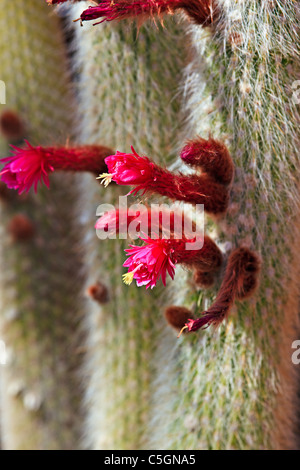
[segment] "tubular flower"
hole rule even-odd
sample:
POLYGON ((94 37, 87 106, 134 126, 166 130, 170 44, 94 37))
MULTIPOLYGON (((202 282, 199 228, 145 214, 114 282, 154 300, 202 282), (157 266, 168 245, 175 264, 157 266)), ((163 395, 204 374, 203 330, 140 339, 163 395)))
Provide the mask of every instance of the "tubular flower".
POLYGON ((138 155, 132 146, 132 154, 118 152, 114 155, 110 156, 105 159, 109 172, 101 175, 102 181, 106 187, 112 180, 121 185, 132 185, 136 186, 129 194, 137 194, 141 189, 145 195, 146 192, 150 194, 157 193, 172 199, 194 204, 203 204, 206 212, 211 214, 218 215, 224 213, 227 209, 229 197, 228 189, 207 174, 196 175, 184 175, 180 173, 176 174, 169 171, 155 164, 147 157, 138 155))
POLYGON ((86 21, 101 19, 97 24, 107 21, 121 20, 129 18, 137 18, 143 21, 149 18, 160 17, 166 14, 174 14, 179 9, 183 9, 188 16, 194 23, 207 26, 214 22, 218 14, 216 4, 216 0, 121 0, 117 1, 111 0, 102 0, 98 6, 91 6, 81 14, 80 18, 81 22, 86 21))
POLYGON ((12 146, 14 153, 9 157, 1 159, 0 162, 5 163, 5 165, 0 173, 1 179, 9 188, 18 190, 20 195, 24 192, 28 192, 33 185, 35 191, 37 191, 38 184, 45 184, 49 189, 49 174, 56 170, 71 171, 85 171, 97 174, 101 171, 105 170, 106 166, 104 161, 105 157, 111 153, 111 150, 105 147, 97 146, 84 146, 75 148, 35 147, 26 141, 27 147, 23 148, 12 146))
POLYGON ((128 267, 128 273, 123 276, 124 283, 130 285, 134 278, 138 286, 146 285, 146 289, 155 287, 161 276, 164 285, 166 285, 166 278, 167 272, 173 280, 174 279, 175 273, 175 260, 174 249, 169 240, 160 239, 154 240, 149 238, 142 240, 147 244, 143 246, 133 246, 132 244, 130 249, 125 250, 129 257, 124 264, 124 267, 128 267))
MULTIPOLYGON (((138 286, 144 285, 148 288, 153 288, 161 277, 164 285, 166 285, 166 278, 167 272, 173 280, 175 273, 175 266, 179 263, 191 268, 200 266, 207 271, 214 271, 220 267, 222 260, 222 255, 219 249, 209 237, 205 236, 203 247, 198 250, 190 250, 186 249, 186 244, 188 240, 182 239, 152 239, 148 237, 147 239, 142 239, 146 244, 142 246, 133 246, 132 244, 130 249, 125 250, 129 257, 123 265, 129 268, 128 273, 123 276, 124 282, 129 285, 135 279, 138 286)), ((188 241, 193 242, 193 239, 188 241)))
POLYGON ((109 173, 105 173, 100 175, 99 179, 102 179, 102 183, 106 186, 113 180, 120 185, 137 185, 138 187, 131 192, 136 194, 141 189, 145 189, 145 185, 155 177, 154 172, 155 164, 151 162, 149 158, 144 156, 142 157, 138 155, 132 146, 132 154, 122 153, 117 151, 115 155, 108 156, 105 160, 109 173))
POLYGON ((205 329, 211 325, 218 326, 226 319, 233 304, 236 299, 241 300, 245 299, 251 296, 257 287, 260 268, 260 261, 257 255, 248 249, 242 247, 233 251, 229 257, 223 281, 219 292, 213 305, 197 319, 190 319, 183 328, 182 330, 187 329, 190 331, 196 331, 200 329, 205 329))

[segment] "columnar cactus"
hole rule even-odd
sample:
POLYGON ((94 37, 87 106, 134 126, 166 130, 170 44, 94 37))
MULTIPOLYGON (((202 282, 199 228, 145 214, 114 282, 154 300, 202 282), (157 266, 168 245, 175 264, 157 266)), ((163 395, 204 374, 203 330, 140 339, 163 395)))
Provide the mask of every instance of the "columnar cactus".
MULTIPOLYGON (((76 205, 78 197, 76 179, 68 174, 51 176, 51 190, 43 189, 37 194, 20 195, 1 186, 1 268, 0 283, 1 293, 0 338, 6 345, 6 365, 1 367, 1 428, 4 449, 78 449, 81 437, 81 379, 79 373, 82 355, 80 348, 82 333, 80 326, 83 309, 81 294, 84 276, 80 245, 80 227, 76 205)), ((66 71, 66 61, 59 19, 53 15, 45 3, 39 0, 29 0, 22 2, 3 0, 1 4, 0 29, 0 44, 1 79, 6 83, 6 107, 1 105, 1 157, 10 155, 9 142, 22 146, 22 138, 27 137, 33 142, 40 144, 64 143, 72 133, 71 100, 66 71)))
MULTIPOLYGON (((225 325, 215 332, 206 331, 183 340, 179 347, 180 355, 175 360, 180 371, 173 385, 173 412, 168 392, 164 413, 161 404, 164 396, 157 392, 156 400, 160 405, 156 413, 162 418, 156 421, 151 433, 157 433, 156 445, 176 449, 295 449, 298 445, 296 424, 299 401, 296 370, 291 360, 291 344, 298 337, 299 257, 298 251, 299 203, 299 175, 297 154, 299 142, 298 111, 292 96, 292 89, 299 66, 299 42, 297 38, 297 4, 292 1, 275 1, 255 0, 247 1, 225 0, 219 2, 220 15, 209 32, 196 26, 190 28, 194 58, 186 70, 187 89, 186 106, 190 114, 187 132, 192 136, 198 133, 203 136, 210 133, 224 140, 229 146, 236 168, 228 213, 219 236, 227 251, 240 245, 255 250, 261 256, 262 270, 256 295, 249 302, 237 303, 225 325)), ((207 309, 214 299, 201 292, 196 300, 196 316, 207 309)), ((162 382, 166 368, 160 373, 162 382)))
MULTIPOLYGON (((122 283, 125 244, 110 240, 98 241, 93 227, 97 205, 106 202, 117 205, 119 195, 126 195, 126 189, 122 191, 114 185, 105 190, 90 179, 84 182, 84 187, 89 189, 85 208, 90 226, 90 255, 87 261, 91 269, 88 287, 95 294, 98 280, 108 288, 109 302, 101 307, 94 302, 88 317, 87 387, 86 404, 87 414, 86 445, 93 448, 126 449, 137 449, 145 445, 144 434, 148 422, 151 394, 150 385, 152 381, 154 368, 153 357, 160 331, 164 328, 165 321, 162 317, 158 289, 150 294, 133 286, 129 288, 122 283)), ((154 156, 157 162, 166 157, 171 162, 177 141, 176 137, 180 125, 179 108, 179 81, 184 62, 184 37, 176 21, 171 20, 164 31, 159 25, 155 30, 147 24, 138 30, 133 23, 109 24, 94 28, 86 22, 82 28, 76 23, 77 64, 80 71, 80 142, 104 145, 123 151, 134 145, 136 149, 154 156)), ((87 5, 81 3, 70 8, 71 20, 78 18, 87 5)))
MULTIPOLYGON (((227 318, 231 307, 231 317, 215 335, 205 334, 199 339, 187 339, 181 347, 181 368, 174 401, 174 413, 170 413, 170 394, 167 386, 168 412, 163 413, 160 405, 158 413, 161 419, 158 445, 175 448, 296 448, 294 416, 296 412, 297 386, 290 352, 291 344, 297 333, 299 263, 294 233, 299 214, 298 203, 297 145, 299 136, 297 129, 297 112, 292 99, 292 87, 297 67, 297 7, 294 2, 240 1, 217 1, 199 2, 199 10, 206 3, 211 9, 211 30, 204 33, 199 26, 190 27, 190 33, 193 40, 194 58, 186 70, 187 110, 190 115, 186 137, 207 136, 212 132, 228 144, 235 162, 236 174, 231 193, 231 202, 226 220, 220 225, 219 240, 225 243, 225 250, 231 251, 224 279, 214 303, 215 293, 206 294, 201 291, 196 301, 195 315, 199 316, 198 320, 191 319, 186 325, 190 332, 227 318), (229 295, 230 269, 235 273, 236 260, 246 256, 248 268, 254 275, 250 277, 250 292, 256 286, 259 262, 256 252, 261 257, 262 269, 257 295, 250 301, 236 304, 236 309, 232 308, 235 298, 240 300, 238 285, 229 295), (165 439, 161 438, 163 424, 165 424, 165 439)), ((82 22, 93 19, 102 22, 134 16, 141 18, 173 11, 176 2, 166 0, 161 2, 119 2, 112 4, 103 4, 85 11, 80 17, 82 22)), ((122 155, 114 156, 121 163, 122 155)), ((163 378, 169 377, 163 369, 163 378)), ((163 401, 156 397, 156 403, 163 401)), ((180 8, 186 7, 181 1, 180 8)))

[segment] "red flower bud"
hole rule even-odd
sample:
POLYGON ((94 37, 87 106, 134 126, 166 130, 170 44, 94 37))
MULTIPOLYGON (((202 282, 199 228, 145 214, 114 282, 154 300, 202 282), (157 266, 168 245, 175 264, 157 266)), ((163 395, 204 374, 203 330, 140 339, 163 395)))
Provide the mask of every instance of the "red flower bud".
POLYGON ((211 138, 207 140, 200 137, 189 141, 187 143, 181 152, 181 158, 185 163, 195 167, 199 167, 204 172, 222 184, 227 185, 232 181, 234 172, 234 165, 228 150, 224 144, 211 138))

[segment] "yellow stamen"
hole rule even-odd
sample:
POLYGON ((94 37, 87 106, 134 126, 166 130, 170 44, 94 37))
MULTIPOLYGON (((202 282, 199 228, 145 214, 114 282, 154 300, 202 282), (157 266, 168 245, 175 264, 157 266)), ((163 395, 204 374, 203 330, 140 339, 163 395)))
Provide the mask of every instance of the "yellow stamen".
POLYGON ((104 173, 100 175, 99 176, 97 179, 102 179, 101 184, 104 184, 105 188, 106 187, 111 183, 113 175, 112 174, 104 173))
POLYGON ((132 271, 127 273, 122 276, 123 280, 124 283, 129 286, 133 281, 134 275, 134 271, 132 271))
POLYGON ((134 274, 144 265, 140 264, 134 270, 127 273, 122 276, 123 278, 123 282, 127 285, 131 285, 132 281, 133 281, 134 275, 134 274))
POLYGON ((186 324, 181 330, 177 337, 178 339, 186 328, 187 330, 188 328, 188 327, 186 324))

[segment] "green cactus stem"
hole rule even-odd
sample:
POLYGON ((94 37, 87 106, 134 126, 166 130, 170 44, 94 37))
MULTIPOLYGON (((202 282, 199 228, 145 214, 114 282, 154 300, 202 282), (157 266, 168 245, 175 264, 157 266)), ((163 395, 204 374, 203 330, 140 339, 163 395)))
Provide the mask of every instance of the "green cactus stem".
MULTIPOLYGON (((185 57, 184 37, 176 20, 172 19, 164 24, 169 26, 164 29, 159 25, 155 28, 148 24, 137 29, 134 23, 111 23, 96 27, 86 24, 81 28, 76 22, 77 65, 80 71, 80 141, 87 143, 99 143, 121 151, 129 151, 131 145, 141 152, 153 156, 158 162, 168 157, 169 162, 174 158, 180 121, 179 115, 179 80, 185 57)), ((115 240, 98 240, 91 223, 87 237, 90 248, 88 263, 91 267, 89 285, 99 281, 106 283, 111 301, 101 307, 95 303, 91 308, 87 323, 88 330, 87 377, 88 385, 86 399, 87 418, 86 425, 86 446, 95 449, 139 449, 145 446, 145 433, 150 417, 151 386, 156 366, 153 359, 160 332, 165 330, 165 321, 161 313, 161 307, 167 299, 160 299, 159 287, 150 293, 133 286, 127 287, 122 283, 123 265, 125 258, 123 248, 128 247, 129 241, 122 243, 115 240)), ((85 209, 90 215, 88 220, 95 220, 96 208, 101 203, 117 204, 119 195, 125 195, 127 190, 110 187, 104 191, 89 179, 84 182, 86 198, 85 209)), ((71 20, 76 19, 86 6, 76 5, 70 10, 71 20)))

